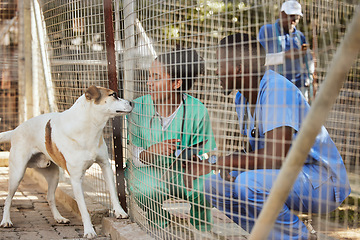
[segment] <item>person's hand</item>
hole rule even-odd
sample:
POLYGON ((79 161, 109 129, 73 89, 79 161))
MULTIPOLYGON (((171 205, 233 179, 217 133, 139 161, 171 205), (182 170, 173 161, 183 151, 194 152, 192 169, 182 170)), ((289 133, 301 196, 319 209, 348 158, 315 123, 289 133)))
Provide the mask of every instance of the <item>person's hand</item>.
POLYGON ((158 155, 169 156, 174 153, 177 147, 177 143, 181 142, 180 141, 179 139, 169 139, 164 141, 153 145, 148 148, 140 154, 140 159, 145 163, 152 164, 154 160, 158 155))
POLYGON ((301 50, 304 52, 305 51, 306 52, 309 47, 309 44, 304 44, 306 43, 302 44, 301 50))
POLYGON ((235 181, 236 177, 230 175, 230 171, 231 170, 227 169, 222 168, 221 170, 220 168, 220 175, 222 179, 226 181, 233 182, 235 181))
POLYGON ((306 55, 307 53, 308 48, 309 50, 309 44, 302 44, 301 49, 296 49, 294 48, 289 50, 285 52, 285 58, 290 59, 297 59, 302 57, 306 55))
POLYGON ((169 156, 172 154, 173 154, 177 147, 177 143, 181 142, 180 141, 179 139, 169 139, 162 142, 158 143, 157 143, 151 146, 147 149, 148 152, 153 154, 156 155, 160 155, 169 156))
MULTIPOLYGON (((236 177, 230 175, 231 170, 227 167, 226 167, 222 164, 223 162, 221 158, 219 160, 218 158, 218 163, 220 175, 222 179, 226 181, 233 182, 236 180, 236 177)), ((247 152, 245 148, 243 148, 242 150, 241 148, 240 154, 246 154, 247 152)), ((239 154, 239 152, 237 151, 234 152, 237 154, 239 154)))
POLYGON ((195 154, 193 154, 190 160, 183 160, 182 162, 182 166, 184 170, 184 182, 186 187, 191 189, 193 187, 192 185, 193 181, 199 177, 200 176, 210 173, 212 169, 211 170, 211 166, 208 162, 204 161, 201 161, 199 157, 195 154))

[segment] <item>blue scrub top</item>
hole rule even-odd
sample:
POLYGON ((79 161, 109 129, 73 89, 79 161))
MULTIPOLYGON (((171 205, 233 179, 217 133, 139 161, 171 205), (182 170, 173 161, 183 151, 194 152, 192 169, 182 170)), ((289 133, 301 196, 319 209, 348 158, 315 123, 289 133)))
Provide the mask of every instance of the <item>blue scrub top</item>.
MULTIPOLYGON (((251 115, 249 105, 240 92, 237 93, 235 103, 240 126, 240 130, 242 134, 248 136, 250 144, 253 150, 264 148, 264 134, 269 131, 282 126, 288 126, 296 130, 292 138, 295 139, 303 121, 308 113, 310 106, 298 88, 281 75, 269 69, 261 79, 255 109, 254 116, 251 115), (255 121, 259 133, 258 138, 251 137, 251 131, 254 129, 255 121), (248 119, 244 118, 245 111, 248 111, 248 119)), ((335 145, 324 126, 323 125, 320 132, 317 136, 314 144, 310 151, 304 166, 303 171, 308 178, 314 188, 318 188, 322 184, 331 180, 334 184, 336 190, 335 195, 337 202, 341 202, 350 194, 350 187, 345 167, 342 159, 335 145)))
MULTIPOLYGON (((306 39, 303 33, 295 28, 293 33, 288 34, 284 34, 280 26, 279 19, 273 24, 267 24, 261 27, 259 31, 258 39, 261 45, 263 46, 267 53, 276 53, 293 49, 301 49, 302 44, 306 43, 306 39), (281 39, 281 35, 285 40, 285 44, 283 45, 281 39)), ((302 58, 286 59, 284 65, 273 66, 269 66, 270 69, 275 71, 285 76, 289 80, 299 87, 305 85, 305 79, 309 77, 309 65, 312 58, 311 54, 306 54, 306 57, 302 58)))

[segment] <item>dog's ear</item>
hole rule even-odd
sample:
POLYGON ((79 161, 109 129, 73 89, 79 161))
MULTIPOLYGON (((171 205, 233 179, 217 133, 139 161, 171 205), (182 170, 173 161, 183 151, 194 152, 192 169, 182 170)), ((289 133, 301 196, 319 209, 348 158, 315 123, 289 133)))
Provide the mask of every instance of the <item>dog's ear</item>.
POLYGON ((93 85, 91 86, 86 90, 85 95, 86 99, 90 101, 91 99, 95 100, 95 102, 100 99, 101 95, 101 94, 100 90, 95 86, 93 85))

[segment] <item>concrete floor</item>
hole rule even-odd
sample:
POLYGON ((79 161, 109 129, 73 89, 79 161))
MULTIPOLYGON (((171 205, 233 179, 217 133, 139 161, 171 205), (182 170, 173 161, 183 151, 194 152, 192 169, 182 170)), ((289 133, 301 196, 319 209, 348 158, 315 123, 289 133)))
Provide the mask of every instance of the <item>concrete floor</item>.
MULTIPOLYGON (((57 224, 53 218, 46 200, 46 193, 43 181, 39 180, 36 174, 26 174, 14 198, 11 210, 12 221, 15 227, 11 228, 0 228, 0 239, 81 239, 83 234, 82 222, 76 209, 76 203, 71 195, 71 186, 58 185, 57 198, 59 211, 65 217, 71 220, 71 224, 57 224)), ((224 240, 243 239, 247 239, 248 234, 224 215, 222 212, 214 208, 213 211, 214 226, 211 233, 202 233, 198 231, 188 223, 190 205, 184 201, 166 201, 163 207, 173 215, 173 223, 164 231, 169 233, 170 238, 161 233, 157 235, 153 233, 148 233, 139 227, 137 223, 133 223, 129 219, 119 220, 109 217, 105 217, 109 210, 90 199, 86 199, 89 211, 92 217, 98 237, 97 239, 129 239, 133 240, 140 239, 148 240, 155 239, 219 239, 224 240)), ((319 232, 318 239, 360 239, 360 229, 346 227, 330 222, 325 219, 318 216, 313 216, 313 226, 319 232)), ((5 199, 7 194, 8 168, 0 155, 0 216, 2 219, 2 212, 5 199)), ((138 208, 134 210, 140 212, 138 208)))

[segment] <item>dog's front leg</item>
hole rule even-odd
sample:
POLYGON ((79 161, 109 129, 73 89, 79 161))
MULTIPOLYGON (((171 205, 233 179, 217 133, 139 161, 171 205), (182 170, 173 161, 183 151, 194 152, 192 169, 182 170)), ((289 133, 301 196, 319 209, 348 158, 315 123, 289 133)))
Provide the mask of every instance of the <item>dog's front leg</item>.
POLYGON ((77 173, 70 172, 70 176, 71 182, 73 189, 74 195, 77 202, 78 207, 81 214, 81 216, 84 228, 84 237, 87 238, 92 238, 96 237, 96 233, 91 222, 91 219, 86 206, 84 194, 82 186, 83 173, 77 173))
POLYGON ((128 216, 121 206, 118 198, 114 180, 113 172, 111 168, 111 166, 108 160, 102 159, 104 160, 97 161, 100 166, 102 170, 106 183, 110 193, 111 202, 113 207, 115 217, 118 218, 127 218, 128 216))

